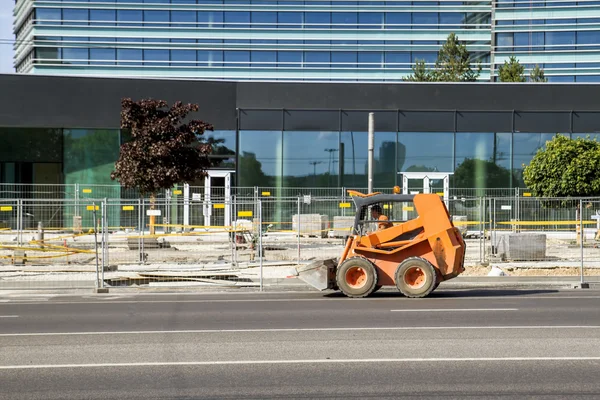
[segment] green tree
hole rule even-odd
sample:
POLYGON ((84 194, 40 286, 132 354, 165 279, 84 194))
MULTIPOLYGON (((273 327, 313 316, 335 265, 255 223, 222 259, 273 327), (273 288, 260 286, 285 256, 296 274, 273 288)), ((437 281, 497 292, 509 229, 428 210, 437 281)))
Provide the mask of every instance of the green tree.
POLYGON ((505 61, 503 65, 498 68, 499 78, 500 82, 525 82, 524 68, 514 56, 510 56, 510 62, 505 61))
POLYGON ((413 74, 404 79, 406 81, 429 81, 448 82, 471 81, 476 81, 480 74, 482 65, 478 65, 477 71, 474 71, 471 65, 471 59, 470 54, 464 43, 460 42, 455 33, 451 33, 439 51, 433 71, 427 69, 423 61, 417 61, 413 67, 413 74))
MULTIPOLYGON (((156 194, 161 190, 169 189, 178 184, 192 181, 206 175, 206 170, 211 166, 208 157, 212 150, 210 144, 198 143, 205 130, 214 130, 211 124, 198 120, 190 120, 183 122, 189 113, 198 111, 198 105, 176 102, 170 108, 165 100, 144 99, 137 102, 125 97, 121 103, 121 128, 130 131, 131 139, 121 145, 119 158, 115 164, 115 170, 111 172, 111 179, 118 180, 123 187, 136 188, 141 196, 150 194, 151 210, 155 205, 156 194)), ((154 217, 150 218, 150 233, 154 234, 154 217)))
POLYGON ((405 81, 418 82, 430 82, 435 80, 434 74, 426 66, 424 60, 419 60, 417 59, 414 66, 412 68, 413 72, 414 73, 403 79, 405 81))
POLYGON ((539 65, 536 65, 530 74, 530 81, 535 82, 546 82, 549 80, 545 77, 543 69, 540 68, 539 65))
POLYGON ((524 167, 523 177, 526 184, 534 196, 541 197, 573 197, 596 196, 600 195, 600 142, 587 138, 581 138, 571 139, 563 135, 557 134, 554 138, 546 143, 546 147, 537 151, 530 164, 524 167))

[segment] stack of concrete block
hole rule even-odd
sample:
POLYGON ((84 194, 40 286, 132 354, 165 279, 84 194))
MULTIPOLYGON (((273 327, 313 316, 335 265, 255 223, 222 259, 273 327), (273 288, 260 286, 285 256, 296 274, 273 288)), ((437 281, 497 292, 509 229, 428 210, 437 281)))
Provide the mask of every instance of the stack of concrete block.
POLYGON ((324 238, 327 236, 328 224, 328 216, 319 214, 301 214, 298 218, 298 214, 294 214, 292 220, 292 230, 298 233, 298 223, 300 224, 299 228, 301 236, 314 236, 324 238))
POLYGON ((348 236, 352 234, 352 228, 354 224, 354 220, 355 220, 354 216, 333 216, 333 237, 344 237, 348 236))
POLYGON ((537 233, 495 233, 492 237, 492 245, 496 256, 506 260, 517 261, 533 261, 546 259, 546 235, 537 233))

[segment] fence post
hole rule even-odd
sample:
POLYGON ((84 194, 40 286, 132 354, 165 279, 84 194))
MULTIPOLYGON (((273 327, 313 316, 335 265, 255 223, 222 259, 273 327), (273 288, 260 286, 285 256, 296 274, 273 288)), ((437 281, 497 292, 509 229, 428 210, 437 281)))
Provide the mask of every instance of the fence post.
POLYGON ((259 224, 258 228, 259 232, 259 256, 260 276, 260 290, 262 293, 263 289, 263 257, 262 224, 262 200, 258 198, 258 204, 257 202, 258 207, 259 217, 259 224))
POLYGON ((109 253, 108 244, 109 240, 108 235, 108 208, 107 199, 106 197, 102 203, 103 228, 104 244, 103 267, 101 273, 101 288, 104 288, 104 277, 105 265, 108 266, 109 264, 109 253))
POLYGON ((17 199, 17 245, 20 246, 22 245, 23 227, 23 210, 22 199, 17 199))
POLYGON ((579 220, 580 242, 580 262, 581 260, 580 267, 580 287, 583 288, 584 286, 584 247, 583 242, 584 244, 584 240, 583 217, 583 201, 581 198, 579 201, 579 220))
POLYGON ((145 207, 145 199, 143 198, 139 201, 141 201, 141 205, 140 210, 141 210, 140 227, 140 247, 139 245, 140 253, 140 260, 142 264, 145 264, 146 258, 144 252, 144 242, 145 220, 145 213, 144 215, 145 207))
POLYGON ((300 219, 301 209, 301 199, 302 198, 298 197, 297 204, 297 247, 298 265, 300 264, 301 256, 301 236, 300 223, 301 217, 300 219))
POLYGON ((98 248, 97 231, 97 221, 96 204, 94 201, 92 207, 93 213, 93 223, 94 239, 95 253, 96 273, 95 288, 98 289, 99 287, 100 276, 99 269, 98 248))
POLYGON ((483 256, 482 252, 483 242, 485 236, 484 227, 484 219, 485 217, 483 207, 483 199, 481 196, 479 199, 479 211, 480 219, 479 217, 480 227, 480 232, 481 234, 479 242, 479 261, 481 265, 483 262, 483 256))

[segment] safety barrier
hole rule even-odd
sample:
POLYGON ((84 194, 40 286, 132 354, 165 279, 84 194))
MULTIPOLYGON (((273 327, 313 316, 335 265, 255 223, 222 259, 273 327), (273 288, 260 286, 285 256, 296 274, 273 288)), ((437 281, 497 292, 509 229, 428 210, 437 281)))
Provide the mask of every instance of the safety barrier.
MULTIPOLYGON (((305 195, 297 197, 279 197, 265 196, 255 199, 220 198, 183 200, 166 196, 151 204, 147 200, 95 199, 63 200, 0 199, 0 288, 90 287, 181 286, 230 288, 275 286, 288 282, 294 266, 313 260, 338 257, 353 226, 355 212, 351 197, 318 197, 305 195)), ((531 197, 449 198, 447 204, 450 215, 468 243, 464 265, 475 270, 493 265, 510 273, 544 270, 549 274, 580 274, 582 282, 594 281, 600 273, 600 198, 584 199, 539 199, 531 197)), ((384 213, 395 213, 401 220, 416 217, 414 209, 406 204, 395 210, 384 206, 384 213)))

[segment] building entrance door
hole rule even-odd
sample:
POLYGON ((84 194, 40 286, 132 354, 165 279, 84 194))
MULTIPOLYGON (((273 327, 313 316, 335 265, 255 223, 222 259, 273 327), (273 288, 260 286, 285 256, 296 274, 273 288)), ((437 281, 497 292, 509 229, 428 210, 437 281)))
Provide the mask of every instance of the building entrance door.
POLYGON ((449 177, 454 173, 450 172, 401 172, 402 178, 402 193, 405 194, 430 193, 437 193, 442 195, 447 206, 448 206, 449 192, 449 177))
POLYGON ((231 226, 231 177, 232 171, 212 170, 214 171, 208 171, 208 175, 205 177, 204 186, 203 213, 205 226, 231 226))

